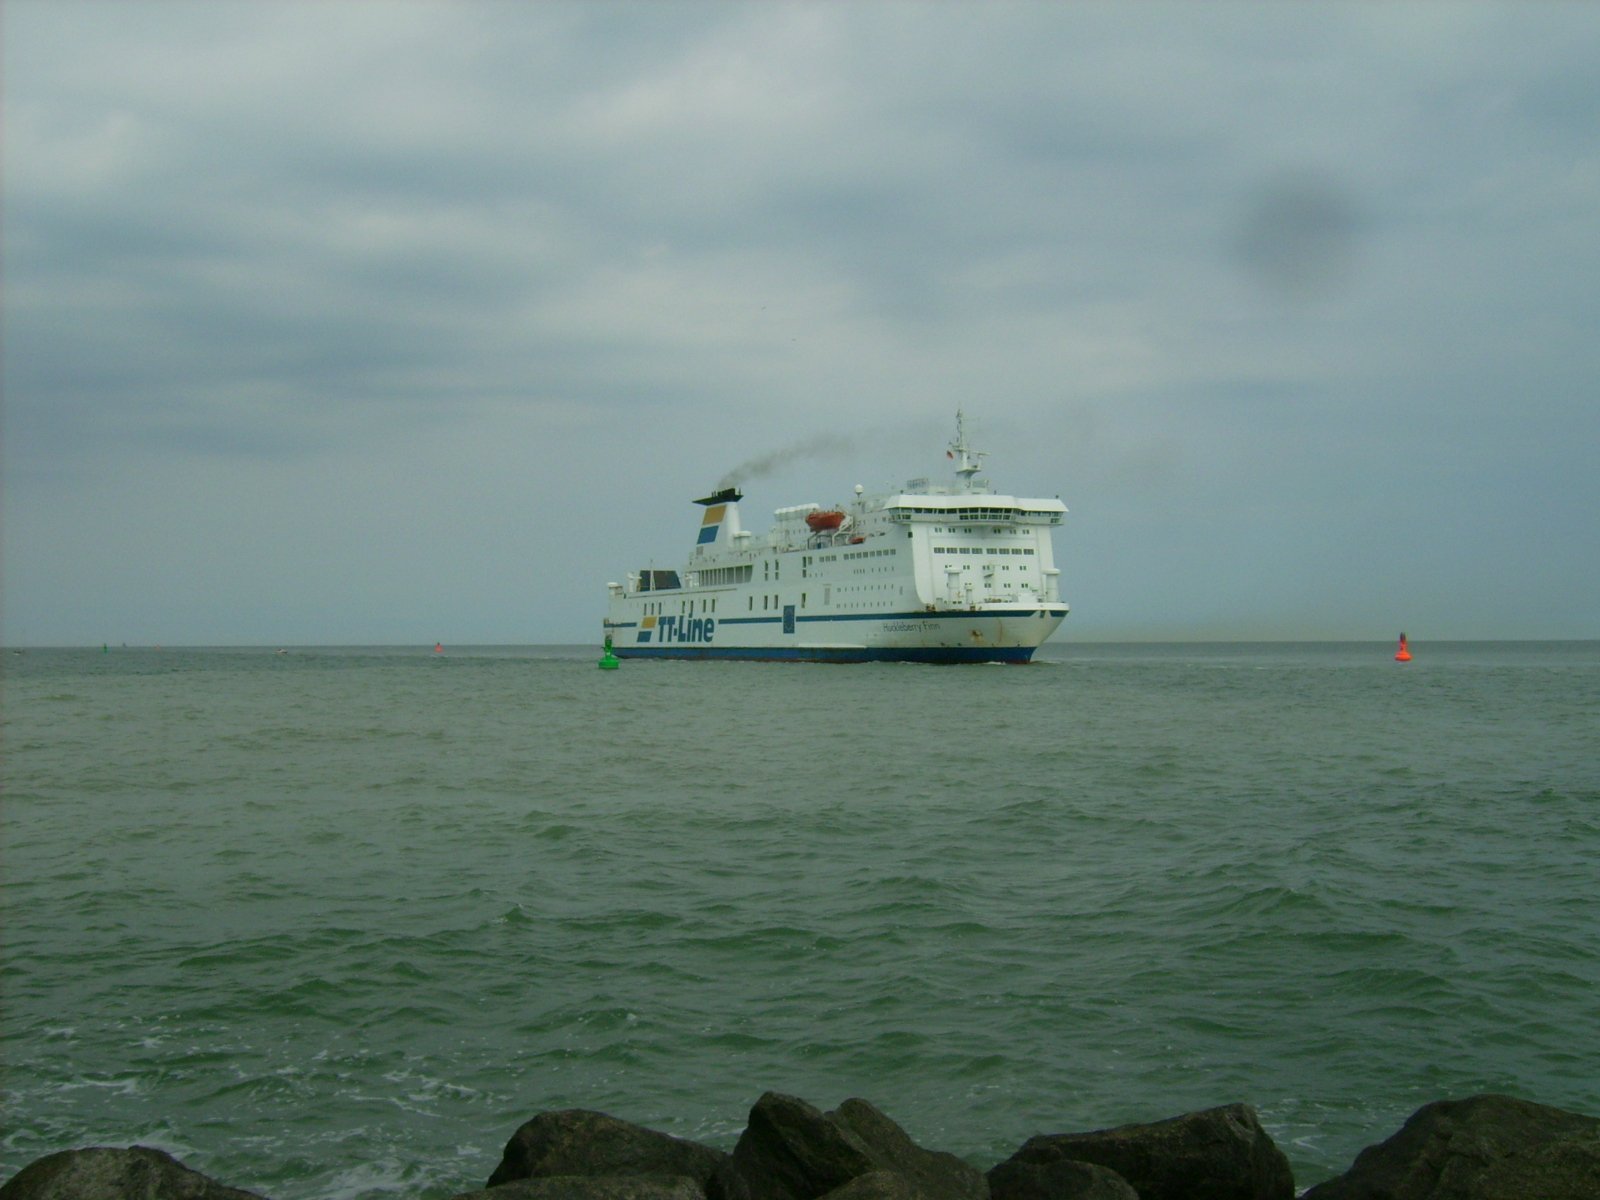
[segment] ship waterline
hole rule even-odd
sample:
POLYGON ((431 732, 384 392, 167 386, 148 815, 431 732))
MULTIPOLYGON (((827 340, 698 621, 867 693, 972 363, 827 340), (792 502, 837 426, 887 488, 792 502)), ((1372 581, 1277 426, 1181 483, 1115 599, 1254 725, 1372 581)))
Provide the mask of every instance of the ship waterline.
POLYGON ((827 508, 813 502, 777 509, 772 529, 760 538, 743 528, 738 507, 743 495, 727 487, 696 501, 704 510, 696 543, 682 570, 642 569, 609 586, 610 603, 603 627, 619 657, 728 658, 812 661, 1027 662, 1070 611, 1060 594, 1050 532, 1067 513, 1062 501, 997 494, 978 474, 984 454, 967 445, 963 416, 958 413, 956 438, 948 448, 958 482, 940 487, 915 479, 899 492, 868 497, 858 485, 852 504, 827 508))

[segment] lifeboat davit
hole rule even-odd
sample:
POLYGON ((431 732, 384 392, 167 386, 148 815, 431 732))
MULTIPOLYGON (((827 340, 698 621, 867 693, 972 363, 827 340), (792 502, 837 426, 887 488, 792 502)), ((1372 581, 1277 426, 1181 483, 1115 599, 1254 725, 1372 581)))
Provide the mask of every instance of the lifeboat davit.
POLYGON ((844 520, 845 514, 837 509, 826 511, 815 511, 808 514, 805 519, 808 526, 813 532, 825 532, 839 529, 844 520))

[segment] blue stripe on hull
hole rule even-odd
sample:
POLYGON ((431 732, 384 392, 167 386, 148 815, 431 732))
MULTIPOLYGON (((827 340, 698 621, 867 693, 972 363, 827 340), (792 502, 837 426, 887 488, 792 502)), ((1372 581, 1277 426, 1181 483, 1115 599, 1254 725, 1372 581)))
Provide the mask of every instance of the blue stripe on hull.
POLYGON ((958 647, 873 647, 851 648, 728 647, 619 647, 613 648, 617 658, 651 658, 701 660, 790 661, 829 663, 899 662, 939 664, 1004 663, 1022 664, 1030 662, 1036 648, 1026 646, 998 648, 958 647))
MULTIPOLYGON (((796 620, 800 624, 847 622, 900 621, 913 620, 922 622, 937 621, 960 623, 974 619, 993 618, 1011 619, 1055 616, 1066 617, 1066 611, 1046 606, 1037 606, 1008 611, 958 609, 941 611, 909 610, 905 611, 825 614, 797 614, 796 620)), ((718 618, 719 625, 781 625, 782 616, 769 614, 761 617, 731 616, 718 618)), ((612 628, 622 628, 627 623, 617 622, 612 628)))

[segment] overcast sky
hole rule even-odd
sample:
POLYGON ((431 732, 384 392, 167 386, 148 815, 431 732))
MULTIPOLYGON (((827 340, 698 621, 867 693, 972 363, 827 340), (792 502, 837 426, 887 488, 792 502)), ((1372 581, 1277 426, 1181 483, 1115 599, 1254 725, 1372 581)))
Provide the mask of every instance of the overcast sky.
POLYGON ((1055 538, 1071 638, 1600 638, 1600 5, 1004 3, 180 3, 7 0, 3 12, 3 637, 8 644, 584 643, 598 640, 607 580, 687 557, 705 493, 738 464, 776 454, 777 466, 746 483, 745 523, 763 530, 772 509, 939 474, 960 406, 999 491, 1062 498, 1071 511, 1055 538))

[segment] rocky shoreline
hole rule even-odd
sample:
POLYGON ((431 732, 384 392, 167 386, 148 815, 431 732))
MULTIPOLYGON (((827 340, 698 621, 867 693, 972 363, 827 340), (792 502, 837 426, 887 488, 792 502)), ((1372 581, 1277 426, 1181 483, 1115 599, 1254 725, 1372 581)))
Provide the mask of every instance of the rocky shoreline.
MULTIPOLYGON (((795 1097, 769 1092, 756 1103, 731 1154, 587 1110, 544 1112, 517 1128, 484 1188, 462 1192, 454 1200, 1293 1200, 1296 1193, 1290 1165, 1247 1104, 1233 1104, 1154 1122, 1091 1132, 1039 1135, 986 1173, 951 1154, 918 1146, 897 1124, 868 1102, 855 1098, 826 1113, 795 1097)), ((1600 1119, 1504 1096, 1481 1095, 1426 1104, 1393 1136, 1364 1150, 1345 1174, 1305 1190, 1301 1200, 1600 1200, 1600 1119)), ((0 1200, 264 1200, 193 1171, 159 1149, 137 1147, 70 1149, 35 1160, 0 1187, 0 1200)))

